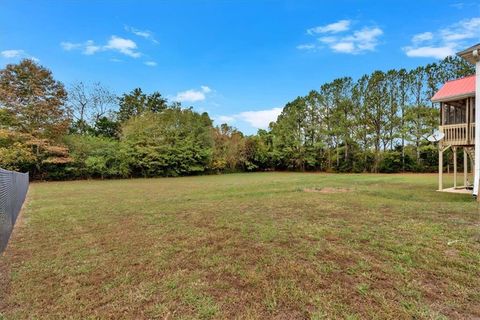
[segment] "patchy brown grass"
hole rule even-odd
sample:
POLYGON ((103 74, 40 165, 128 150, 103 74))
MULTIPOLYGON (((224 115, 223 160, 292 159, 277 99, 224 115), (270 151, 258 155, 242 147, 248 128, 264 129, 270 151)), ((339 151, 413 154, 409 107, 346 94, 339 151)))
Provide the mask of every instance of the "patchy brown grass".
POLYGON ((303 191, 306 192, 311 192, 327 194, 338 193, 342 193, 349 192, 352 190, 345 188, 338 188, 325 187, 321 188, 304 188, 303 191))
POLYGON ((260 173, 181 178, 104 181, 85 181, 31 184, 28 203, 7 250, 0 259, 1 284, 0 314, 9 319, 37 318, 48 319, 68 318, 205 319, 263 319, 384 318, 407 319, 480 318, 480 244, 476 239, 480 225, 476 205, 468 196, 436 193, 434 175, 342 175, 283 173, 260 173))

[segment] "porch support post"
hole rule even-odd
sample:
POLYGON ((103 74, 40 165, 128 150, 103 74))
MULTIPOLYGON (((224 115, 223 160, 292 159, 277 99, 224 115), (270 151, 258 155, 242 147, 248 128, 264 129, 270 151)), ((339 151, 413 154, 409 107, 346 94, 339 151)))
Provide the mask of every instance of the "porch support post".
POLYGON ((467 157, 468 157, 465 147, 463 149, 463 156, 464 162, 463 160, 464 174, 464 187, 467 187, 467 183, 468 167, 468 161, 467 157))
POLYGON ((480 125, 477 125, 477 121, 480 124, 480 62, 478 50, 473 50, 472 54, 476 61, 476 88, 475 111, 475 146, 474 155, 475 153, 474 160, 474 185, 473 194, 479 202, 478 192, 479 194, 480 166, 480 125))
POLYGON ((439 181, 438 179, 439 186, 439 190, 440 192, 443 188, 443 150, 441 146, 439 146, 439 170, 439 181))
POLYGON ((471 138, 470 140, 471 134, 470 129, 470 98, 468 98, 464 101, 466 101, 466 122, 467 126, 466 130, 467 136, 466 138, 467 144, 471 144, 471 138))
POLYGON ((457 147, 455 146, 456 147, 452 147, 453 155, 454 177, 454 189, 458 188, 457 187, 457 147))

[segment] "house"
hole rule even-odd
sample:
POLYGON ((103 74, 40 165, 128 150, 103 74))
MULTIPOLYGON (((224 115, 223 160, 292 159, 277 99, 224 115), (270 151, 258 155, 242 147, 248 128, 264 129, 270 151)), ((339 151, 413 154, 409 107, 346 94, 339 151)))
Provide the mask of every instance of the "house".
POLYGON ((432 97, 432 102, 440 103, 440 124, 439 131, 443 133, 443 137, 439 142, 439 191, 443 191, 443 157, 443 153, 450 148, 453 150, 454 179, 453 191, 460 189, 467 189, 468 158, 470 158, 472 165, 474 177, 473 184, 473 195, 476 197, 478 193, 480 174, 480 130, 475 130, 475 119, 480 119, 480 99, 476 99, 476 96, 480 96, 480 44, 478 44, 456 54, 457 55, 476 65, 476 74, 471 76, 450 81, 444 84, 440 90, 432 97), (457 186, 457 152, 462 148, 464 155, 464 165, 463 186, 457 186))

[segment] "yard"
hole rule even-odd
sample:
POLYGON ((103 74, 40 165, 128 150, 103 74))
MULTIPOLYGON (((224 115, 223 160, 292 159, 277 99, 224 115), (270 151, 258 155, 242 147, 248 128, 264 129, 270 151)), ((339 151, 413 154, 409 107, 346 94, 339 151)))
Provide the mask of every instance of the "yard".
POLYGON ((437 175, 356 175, 288 173, 255 173, 177 178, 33 183, 30 188, 27 203, 4 255, 0 257, 0 312, 5 319, 40 318, 44 319, 127 318, 207 319, 240 318, 244 319, 403 318, 480 318, 480 227, 476 204, 469 196, 437 193, 437 175))

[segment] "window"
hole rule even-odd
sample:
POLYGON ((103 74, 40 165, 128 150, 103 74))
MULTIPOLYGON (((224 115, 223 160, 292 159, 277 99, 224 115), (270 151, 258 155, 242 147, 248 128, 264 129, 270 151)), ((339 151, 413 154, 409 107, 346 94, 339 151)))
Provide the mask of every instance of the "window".
POLYGON ((445 125, 466 123, 466 104, 464 104, 464 101, 458 101, 455 105, 446 103, 444 105, 444 112, 445 118, 444 123, 445 125))

